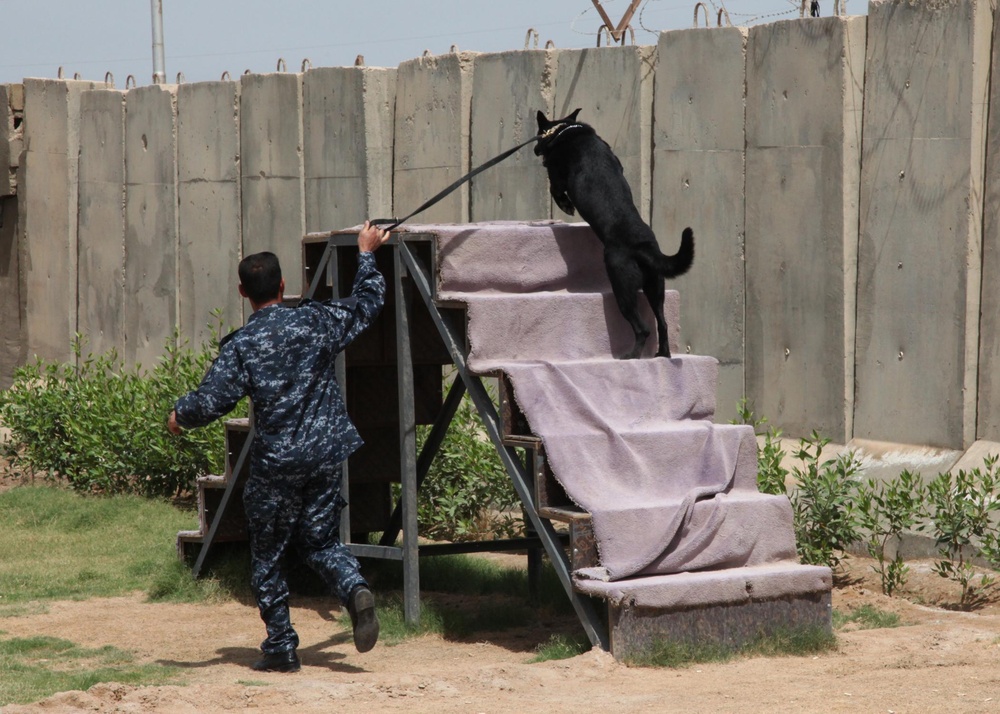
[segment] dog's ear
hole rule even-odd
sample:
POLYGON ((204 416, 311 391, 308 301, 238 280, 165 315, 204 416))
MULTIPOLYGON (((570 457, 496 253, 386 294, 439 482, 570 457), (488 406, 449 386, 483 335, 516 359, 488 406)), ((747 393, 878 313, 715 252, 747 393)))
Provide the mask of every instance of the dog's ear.
POLYGON ((576 108, 571 114, 566 117, 566 121, 571 122, 576 122, 578 113, 581 111, 581 108, 576 108))
POLYGON ((538 110, 536 116, 536 120, 540 131, 549 124, 549 121, 541 110, 538 110))

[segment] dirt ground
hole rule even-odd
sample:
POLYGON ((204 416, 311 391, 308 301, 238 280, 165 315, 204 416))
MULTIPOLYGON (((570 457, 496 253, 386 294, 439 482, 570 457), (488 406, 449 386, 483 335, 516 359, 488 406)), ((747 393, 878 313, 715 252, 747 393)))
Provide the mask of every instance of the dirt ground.
POLYGON ((47 712, 221 712, 246 708, 262 712, 516 712, 539 711, 830 712, 1000 712, 1000 605, 995 601, 971 614, 943 607, 957 600, 957 588, 930 572, 930 563, 914 562, 907 599, 884 597, 863 559, 852 559, 852 582, 834 590, 834 609, 844 611, 866 604, 900 614, 904 625, 893 629, 840 630, 837 650, 820 656, 744 659, 672 670, 629 667, 618 663, 608 654, 595 650, 568 660, 529 664, 534 646, 548 637, 518 630, 482 641, 447 641, 438 636, 424 636, 393 646, 381 644, 365 655, 357 653, 327 599, 296 599, 292 617, 301 637, 302 671, 294 674, 256 673, 249 669, 264 631, 254 607, 231 602, 219 605, 149 604, 140 596, 52 603, 44 613, 0 620, 5 637, 50 635, 91 647, 112 645, 135 653, 137 661, 170 664, 183 669, 183 685, 142 687, 102 683, 85 692, 64 692, 32 705, 4 707, 4 714, 47 712))

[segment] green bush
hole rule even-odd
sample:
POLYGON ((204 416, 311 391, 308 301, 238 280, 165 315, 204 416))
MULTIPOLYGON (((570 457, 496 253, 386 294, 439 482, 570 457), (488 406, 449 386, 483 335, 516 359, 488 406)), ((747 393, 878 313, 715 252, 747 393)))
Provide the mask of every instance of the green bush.
POLYGON ((887 560, 886 548, 890 540, 898 540, 904 532, 917 526, 924 514, 923 506, 927 495, 926 487, 921 483, 917 474, 904 469, 897 478, 887 482, 881 482, 871 479, 859 486, 856 496, 856 510, 859 526, 866 535, 865 543, 868 554, 877 561, 873 568, 879 574, 883 592, 890 596, 904 584, 909 570, 898 548, 893 560, 887 560))
POLYGON ((792 469, 798 487, 790 494, 798 552, 802 563, 827 565, 833 568, 839 566, 842 554, 859 536, 857 520, 854 511, 857 486, 855 478, 861 466, 852 453, 834 459, 822 460, 822 450, 831 440, 819 436, 814 430, 811 436, 800 440, 800 449, 793 455, 803 462, 803 466, 792 469))
MULTIPOLYGON (((418 519, 421 535, 428 538, 456 541, 478 540, 487 537, 510 537, 520 532, 521 526, 520 510, 520 500, 492 442, 488 437, 479 414, 467 394, 462 400, 418 494, 418 519)), ((419 426, 417 432, 418 452, 422 447, 431 429, 427 426, 419 426)))
POLYGON ((995 548, 997 537, 997 525, 992 515, 1000 506, 997 496, 1000 479, 996 457, 986 457, 984 469, 960 470, 957 474, 941 473, 928 484, 927 491, 929 503, 929 526, 936 540, 941 558, 934 566, 935 573, 959 584, 961 588, 959 606, 963 609, 971 609, 983 603, 986 595, 995 586, 995 577, 988 574, 978 577, 976 570, 968 561, 977 546, 987 545, 982 554, 997 564, 995 548))
MULTIPOLYGON (((79 335, 73 346, 77 360, 66 365, 39 361, 16 370, 12 387, 0 394, 0 423, 10 429, 12 437, 3 448, 13 468, 64 478, 77 491, 97 493, 134 493, 149 496, 174 496, 192 488, 197 475, 221 473, 224 462, 224 434, 221 422, 204 429, 186 430, 180 437, 169 434, 164 423, 177 398, 197 385, 217 351, 217 339, 195 351, 186 346, 178 347, 178 334, 167 341, 164 355, 151 371, 126 367, 115 350, 99 356, 83 356, 83 340, 79 335)), ((236 413, 246 414, 245 402, 236 413)))

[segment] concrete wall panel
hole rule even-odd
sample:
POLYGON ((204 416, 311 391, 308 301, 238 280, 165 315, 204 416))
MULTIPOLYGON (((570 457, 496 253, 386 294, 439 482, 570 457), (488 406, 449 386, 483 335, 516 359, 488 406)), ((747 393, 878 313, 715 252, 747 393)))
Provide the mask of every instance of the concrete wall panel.
POLYGON ((98 89, 82 93, 80 108, 79 198, 78 241, 79 250, 78 329, 86 340, 86 351, 101 355, 114 348, 122 355, 125 341, 124 324, 125 184, 125 100, 123 92, 107 89, 98 89))
POLYGON ((722 423, 736 418, 739 400, 744 394, 744 309, 745 283, 743 253, 744 221, 744 125, 746 29, 736 28, 676 30, 660 34, 654 83, 651 224, 665 252, 676 252, 681 231, 689 225, 695 230, 696 260, 688 274, 670 282, 681 294, 682 345, 691 353, 715 356, 720 361, 716 419, 722 423))
MULTIPOLYGON (((438 56, 428 56, 404 62, 398 68, 395 119, 394 193, 393 197, 394 213, 401 218, 415 210, 427 200, 470 170, 469 140, 472 81, 474 54, 462 52, 438 56)), ((468 182, 414 219, 421 223, 444 222, 467 222, 469 218, 469 184, 468 182)))
POLYGON ((367 218, 391 216, 392 210, 392 130, 395 96, 395 69, 346 67, 342 68, 320 68, 307 71, 303 79, 303 94, 305 202, 305 225, 308 232, 335 230, 361 223, 367 218))
MULTIPOLYGON (((621 162, 636 205, 644 219, 649 220, 650 208, 653 85, 655 58, 655 46, 616 46, 578 50, 563 50, 558 52, 554 118, 564 117, 577 108, 582 109, 577 119, 593 126, 597 132, 611 147, 621 162)), ((580 220, 568 216, 553 205, 552 216, 564 220, 580 220)))
MULTIPOLYGON (((1000 44, 994 42, 991 70, 990 104, 993 108, 989 115, 986 150, 985 199, 983 205, 983 270, 981 296, 982 304, 980 323, 979 381, 978 390, 977 438, 1000 442, 1000 109, 1000 44)), ((1000 36, 1000 13, 994 13, 994 38, 1000 36)))
POLYGON ((243 75, 241 80, 240 125, 243 241, 243 256, 264 250, 277 254, 282 266, 288 295, 301 294, 301 239, 305 232, 302 144, 302 75, 278 73, 259 75, 243 75))
POLYGON ((238 83, 221 81, 179 85, 177 92, 178 219, 179 233, 178 257, 179 325, 181 336, 197 346, 210 340, 212 329, 222 329, 224 334, 230 327, 242 324, 242 300, 238 293, 237 265, 241 257, 241 219, 239 159, 238 83), (222 310, 222 326, 215 324, 212 310, 222 310))
POLYGON ((746 256, 746 393, 755 410, 791 436, 806 436, 814 429, 841 444, 852 436, 854 312, 861 127, 859 112, 864 72, 865 18, 832 17, 802 21, 787 21, 751 28, 747 55, 746 256))
POLYGON ((25 341, 24 337, 25 321, 24 302, 22 298, 19 263, 18 236, 17 230, 18 202, 16 196, 0 197, 0 389, 7 389, 12 383, 14 370, 23 364, 25 359, 25 341))
POLYGON ((25 94, 24 155, 23 181, 19 183, 19 197, 21 268, 24 272, 27 354, 62 362, 72 360, 71 346, 76 330, 77 249, 76 240, 80 94, 94 85, 88 82, 36 79, 25 79, 25 94))
MULTIPOLYGON (((479 55, 474 61, 471 113, 471 163, 474 168, 537 134, 536 111, 543 110, 549 118, 553 115, 556 50, 531 50, 479 55), (498 92, 497 87, 503 87, 506 91, 498 92)), ((473 179, 470 190, 470 221, 548 219, 551 214, 551 201, 546 173, 539 157, 535 156, 530 145, 473 179)))
POLYGON ((992 9, 984 0, 962 0, 930 6, 897 0, 870 3, 864 112, 858 292, 856 437, 957 449, 971 444, 975 437, 983 170, 992 9))
POLYGON ((17 103, 19 97, 23 99, 23 86, 4 84, 0 86, 0 197, 14 196, 16 192, 16 171, 22 149, 21 132, 19 128, 15 129, 15 113, 13 108, 17 103))
POLYGON ((126 180, 125 285, 125 359, 149 369, 153 367, 177 325, 177 262, 176 113, 174 88, 152 85, 126 92, 125 153, 126 180))

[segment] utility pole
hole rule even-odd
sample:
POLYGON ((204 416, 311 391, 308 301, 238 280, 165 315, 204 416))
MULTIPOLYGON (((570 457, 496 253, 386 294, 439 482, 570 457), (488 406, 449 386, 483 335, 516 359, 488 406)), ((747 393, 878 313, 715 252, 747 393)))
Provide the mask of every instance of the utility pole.
POLYGON ((165 63, 164 50, 163 27, 162 0, 151 0, 152 26, 153 75, 153 84, 164 84, 166 80, 165 77, 165 63))

